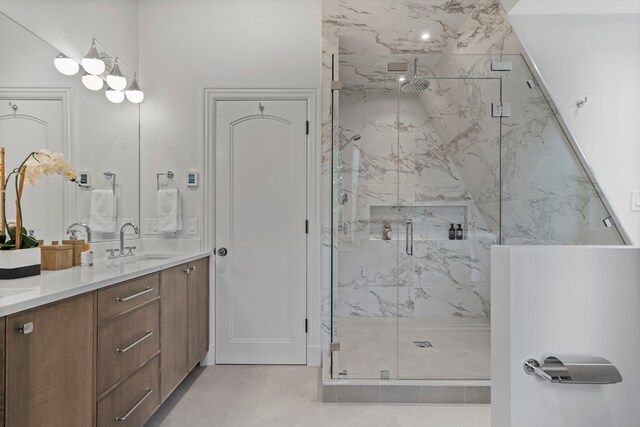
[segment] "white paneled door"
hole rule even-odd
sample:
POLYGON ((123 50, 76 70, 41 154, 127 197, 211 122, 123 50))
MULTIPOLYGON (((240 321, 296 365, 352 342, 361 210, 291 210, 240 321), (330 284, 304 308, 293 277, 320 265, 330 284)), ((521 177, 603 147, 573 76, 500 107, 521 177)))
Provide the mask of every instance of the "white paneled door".
POLYGON ((216 101, 215 114, 216 195, 215 200, 216 296, 216 364, 306 364, 306 287, 307 107, 307 101, 216 101))

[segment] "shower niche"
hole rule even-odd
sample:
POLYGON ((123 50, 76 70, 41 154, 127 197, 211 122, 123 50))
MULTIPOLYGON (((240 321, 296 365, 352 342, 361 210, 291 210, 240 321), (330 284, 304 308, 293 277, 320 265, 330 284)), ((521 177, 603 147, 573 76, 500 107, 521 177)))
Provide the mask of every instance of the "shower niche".
POLYGON ((413 221, 413 241, 443 241, 460 242, 460 240, 449 240, 449 230, 453 223, 457 229, 459 223, 463 230, 463 240, 467 240, 467 215, 468 207, 464 205, 432 205, 410 206, 380 206, 370 205, 369 240, 380 240, 403 241, 408 238, 406 225, 407 221, 413 221), (390 231, 385 230, 385 226, 390 226, 390 231))

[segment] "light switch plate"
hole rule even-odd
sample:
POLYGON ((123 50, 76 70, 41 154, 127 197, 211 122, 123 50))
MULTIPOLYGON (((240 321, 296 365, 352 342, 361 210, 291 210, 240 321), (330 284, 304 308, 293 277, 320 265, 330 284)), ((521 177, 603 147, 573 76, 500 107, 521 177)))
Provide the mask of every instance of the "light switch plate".
POLYGON ((632 193, 632 210, 635 211, 640 211, 640 190, 633 190, 632 193))
POLYGON ((189 235, 195 235, 198 233, 197 220, 198 219, 188 219, 187 222, 187 231, 189 235))

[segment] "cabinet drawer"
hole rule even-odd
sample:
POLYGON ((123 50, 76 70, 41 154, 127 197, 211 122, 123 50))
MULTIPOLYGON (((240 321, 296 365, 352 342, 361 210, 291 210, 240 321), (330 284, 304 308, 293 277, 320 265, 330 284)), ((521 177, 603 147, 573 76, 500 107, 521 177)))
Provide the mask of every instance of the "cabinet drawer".
POLYGON ((157 356, 133 374, 109 394, 99 401, 97 407, 97 427, 111 426, 124 427, 130 426, 135 427, 142 426, 160 404, 159 375, 159 356, 157 356))
POLYGON ((102 323, 121 314, 130 309, 143 304, 159 295, 159 274, 157 273, 136 279, 98 291, 98 323, 102 323))
POLYGON ((98 329, 98 348, 97 391, 98 397, 110 387, 159 350, 159 339, 160 335, 159 324, 159 300, 145 306, 115 320, 103 326, 98 329))

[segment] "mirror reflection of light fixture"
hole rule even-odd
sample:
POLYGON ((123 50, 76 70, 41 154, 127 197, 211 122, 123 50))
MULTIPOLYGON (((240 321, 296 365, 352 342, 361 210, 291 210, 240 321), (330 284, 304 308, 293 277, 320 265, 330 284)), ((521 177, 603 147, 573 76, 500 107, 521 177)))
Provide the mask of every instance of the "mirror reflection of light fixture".
MULTIPOLYGON (((81 64, 85 71, 81 78, 83 85, 88 89, 94 91, 98 91, 102 89, 106 80, 108 86, 105 95, 108 100, 113 103, 122 103, 126 97, 130 102, 137 104, 141 103, 144 99, 144 93, 138 85, 136 72, 100 43, 94 38, 92 38, 90 51, 82 58, 81 64), (129 75, 133 74, 133 78, 129 86, 127 87, 128 82, 122 70, 121 66, 123 66, 129 75), (107 64, 114 63, 105 79, 102 77, 107 64), (97 47, 99 45, 103 56, 100 56, 97 47)), ((75 75, 79 70, 79 64, 62 53, 61 52, 54 60, 54 65, 62 74, 69 75, 75 75)))
POLYGON ((118 90, 115 90, 111 88, 108 88, 105 93, 106 97, 109 101, 113 103, 118 104, 124 101, 125 97, 124 93, 118 90))
POLYGON ((103 80, 100 76, 89 74, 87 71, 82 77, 82 82, 85 87, 90 90, 95 91, 101 90, 104 84, 103 80))
POLYGON ((137 77, 134 72, 134 77, 132 83, 127 89, 125 93, 127 98, 130 102, 138 104, 142 102, 144 98, 144 92, 140 88, 137 82, 137 77))
POLYGON ((79 70, 79 64, 74 60, 68 57, 61 52, 54 60, 54 64, 57 70, 61 73, 65 75, 71 76, 76 74, 79 70))
POLYGON ((106 67, 105 63, 101 58, 97 50, 96 45, 96 40, 93 38, 89 52, 82 58, 81 64, 86 72, 92 75, 99 75, 104 73, 106 67))
POLYGON ((113 90, 120 91, 125 89, 127 84, 126 78, 123 75, 120 69, 118 62, 118 58, 115 58, 114 66, 111 71, 106 78, 107 83, 113 90))

